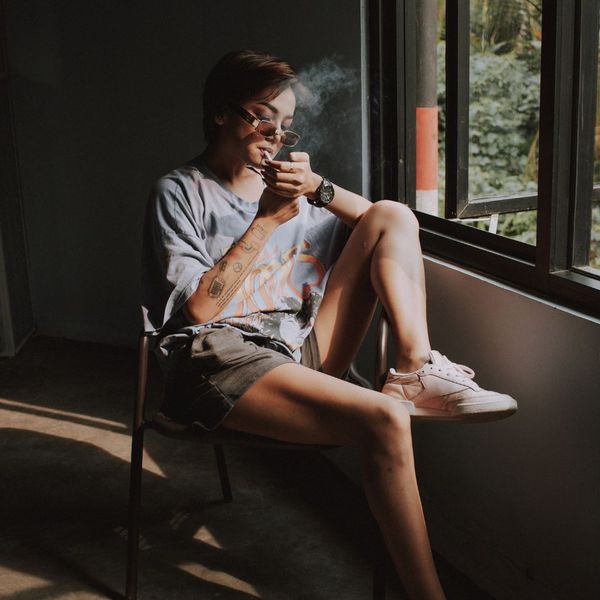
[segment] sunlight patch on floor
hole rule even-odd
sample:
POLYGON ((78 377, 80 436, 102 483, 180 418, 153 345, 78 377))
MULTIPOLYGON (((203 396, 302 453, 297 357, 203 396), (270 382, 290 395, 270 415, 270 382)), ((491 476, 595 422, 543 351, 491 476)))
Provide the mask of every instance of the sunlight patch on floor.
POLYGON ((205 526, 201 526, 194 535, 194 539, 198 540, 206 544, 218 549, 222 549, 223 548, 217 540, 213 536, 209 530, 205 526))
POLYGON ((20 595, 26 592, 38 591, 53 585, 49 580, 14 569, 10 569, 0 565, 0 580, 2 583, 0 593, 0 598, 8 598, 13 595, 18 593, 20 595))
MULTIPOLYGON (((88 443, 123 461, 130 462, 131 440, 130 434, 111 431, 107 426, 128 429, 124 424, 70 412, 25 404, 8 400, 0 399, 0 421, 4 428, 27 430, 77 442, 88 443), (96 426, 75 422, 70 419, 84 420, 88 422, 93 422, 96 426)), ((158 476, 166 478, 165 473, 144 448, 144 470, 158 476)))
POLYGON ((62 416, 87 422, 91 425, 95 424, 108 426, 123 429, 127 429, 126 425, 120 422, 104 419, 83 414, 66 411, 42 406, 29 404, 7 399, 0 398, 0 407, 5 407, 9 409, 17 410, 21 409, 25 412, 30 413, 41 413, 50 416, 62 416))
POLYGON ((220 571, 212 570, 198 563, 181 563, 177 567, 188 573, 205 581, 245 593, 252 597, 259 598, 261 597, 252 585, 237 578, 227 573, 220 571))

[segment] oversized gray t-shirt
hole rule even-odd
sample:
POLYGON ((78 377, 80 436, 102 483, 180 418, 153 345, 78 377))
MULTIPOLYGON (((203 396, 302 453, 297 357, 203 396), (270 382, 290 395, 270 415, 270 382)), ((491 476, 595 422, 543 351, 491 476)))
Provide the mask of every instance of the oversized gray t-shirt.
POLYGON ((277 347, 299 361, 301 345, 313 326, 330 271, 344 243, 346 230, 342 222, 328 211, 311 206, 305 198, 301 198, 299 215, 275 229, 241 287, 227 306, 209 323, 189 324, 184 317, 181 308, 196 289, 203 274, 214 266, 240 238, 249 227, 257 211, 258 203, 245 201, 226 188, 199 157, 158 180, 151 192, 146 214, 142 264, 143 268, 142 303, 146 331, 161 331, 160 349, 166 358, 174 346, 205 327, 235 327, 246 335, 267 338, 277 347))

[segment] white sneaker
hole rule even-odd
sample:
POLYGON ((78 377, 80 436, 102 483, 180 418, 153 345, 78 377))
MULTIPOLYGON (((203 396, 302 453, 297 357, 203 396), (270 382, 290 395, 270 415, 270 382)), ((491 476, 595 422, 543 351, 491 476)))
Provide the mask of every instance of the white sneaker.
POLYGON ((430 351, 430 361, 417 371, 405 374, 390 370, 382 391, 403 403, 414 420, 455 420, 484 421, 506 418, 517 411, 517 402, 507 395, 481 389, 473 379, 474 375, 473 370, 463 365, 455 364, 437 351, 430 351))

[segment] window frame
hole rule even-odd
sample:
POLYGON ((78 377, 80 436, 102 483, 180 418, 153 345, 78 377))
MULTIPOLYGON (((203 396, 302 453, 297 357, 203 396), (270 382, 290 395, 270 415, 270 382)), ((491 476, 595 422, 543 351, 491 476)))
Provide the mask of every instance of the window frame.
POLYGON ((446 9, 446 120, 446 184, 445 219, 485 217, 497 213, 506 213, 537 209, 537 194, 528 193, 476 198, 469 198, 469 174, 468 169, 470 153, 469 135, 470 69, 470 0, 456 0, 447 2, 446 9))
MULTIPOLYGON (((537 207, 537 242, 535 246, 483 231, 449 220, 416 211, 421 227, 421 240, 424 251, 526 290, 544 298, 600 317, 600 276, 590 269, 576 267, 585 257, 582 240, 575 231, 591 231, 590 169, 593 165, 593 129, 595 125, 595 86, 584 85, 593 69, 596 58, 590 59, 589 44, 597 44, 599 0, 542 0, 542 37, 539 156, 537 207)), ((369 0, 367 10, 371 160, 371 194, 373 198, 395 198, 415 208, 415 152, 416 106, 415 95, 416 63, 414 51, 416 0, 369 0)), ((468 151, 468 101, 464 104, 464 49, 450 47, 463 57, 461 66, 447 59, 446 150, 446 203, 451 190, 457 214, 465 216, 458 201, 465 198, 467 179, 463 167, 459 168, 461 152, 468 151), (448 138, 454 146, 448 154, 448 138), (466 130, 464 117, 465 105, 467 112, 466 130)), ((463 27, 469 0, 447 0, 446 44, 459 27, 463 27)), ((482 209, 489 198, 463 203, 462 209, 482 209)), ((510 203, 526 202, 521 196, 499 198, 507 207, 510 203)), ((468 51, 465 73, 468 81, 468 51)))
POLYGON ((573 209, 573 237, 571 263, 579 271, 578 265, 587 265, 589 261, 589 238, 592 222, 592 203, 599 201, 600 185, 593 185, 593 193, 589 189, 589 181, 593 182, 594 160, 594 135, 585 135, 585 131, 594 131, 596 126, 596 101, 598 92, 595 86, 585 85, 587 81, 598 81, 598 51, 600 20, 600 2, 584 2, 580 7, 577 16, 577 32, 576 39, 580 41, 575 54, 576 66, 575 73, 578 78, 576 84, 580 101, 577 107, 576 122, 576 131, 577 135, 575 151, 576 155, 573 194, 575 205, 573 209), (584 242, 578 231, 588 232, 584 242))

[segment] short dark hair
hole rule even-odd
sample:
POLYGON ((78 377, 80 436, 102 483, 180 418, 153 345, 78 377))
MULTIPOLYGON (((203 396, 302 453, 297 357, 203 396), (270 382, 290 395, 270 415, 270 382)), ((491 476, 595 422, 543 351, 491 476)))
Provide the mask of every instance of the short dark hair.
POLYGON ((229 52, 218 61, 209 74, 205 83, 203 95, 203 120, 204 134, 207 141, 211 142, 215 140, 218 126, 215 122, 215 116, 222 114, 230 105, 240 105, 253 99, 269 100, 275 97, 286 88, 295 86, 298 82, 296 71, 286 62, 281 59, 263 52, 247 50, 229 52))

